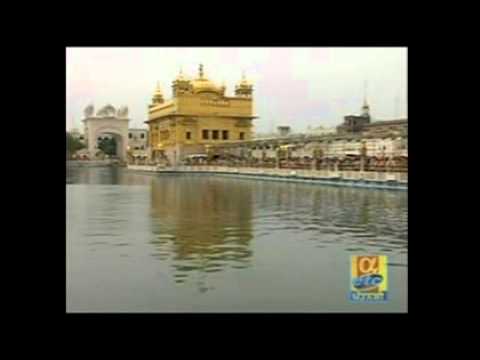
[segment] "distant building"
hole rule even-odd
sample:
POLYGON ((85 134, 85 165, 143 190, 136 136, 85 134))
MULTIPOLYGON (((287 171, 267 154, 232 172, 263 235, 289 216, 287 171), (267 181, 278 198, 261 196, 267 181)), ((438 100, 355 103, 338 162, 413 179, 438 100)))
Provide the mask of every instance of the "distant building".
POLYGON ((290 135, 291 131, 291 130, 290 126, 278 126, 277 128, 278 134, 280 137, 284 137, 290 135))
POLYGON ((329 128, 323 126, 319 126, 314 128, 309 128, 306 132, 307 135, 320 135, 335 134, 337 130, 333 127, 329 128))
POLYGON ((146 129, 134 128, 130 128, 128 134, 128 152, 131 156, 130 160, 140 159, 144 159, 148 157, 148 130, 146 129))
POLYGON ((148 144, 148 129, 130 128, 128 131, 128 145, 130 150, 147 150, 148 144))
POLYGON ((278 134, 276 133, 257 133, 257 132, 252 135, 252 139, 261 139, 274 138, 278 137, 278 134))
POLYGON ((261 133, 254 133, 252 137, 252 139, 274 139, 279 138, 288 137, 293 135, 293 132, 290 126, 278 126, 275 132, 261 133))
POLYGON ((386 134, 395 135, 405 135, 408 131, 408 119, 394 119, 390 120, 375 121, 367 125, 363 128, 363 133, 366 135, 378 136, 382 136, 386 134))
POLYGON ((337 126, 337 133, 341 135, 354 134, 361 134, 367 136, 381 137, 389 135, 389 136, 393 135, 402 136, 407 134, 408 128, 408 119, 399 119, 375 121, 371 122, 370 109, 365 99, 361 115, 348 115, 344 117, 344 121, 341 125, 337 126))
POLYGON ((362 132, 363 128, 370 123, 371 118, 370 113, 370 109, 365 98, 364 104, 360 115, 348 115, 344 117, 344 122, 337 127, 337 133, 340 134, 355 133, 362 132))

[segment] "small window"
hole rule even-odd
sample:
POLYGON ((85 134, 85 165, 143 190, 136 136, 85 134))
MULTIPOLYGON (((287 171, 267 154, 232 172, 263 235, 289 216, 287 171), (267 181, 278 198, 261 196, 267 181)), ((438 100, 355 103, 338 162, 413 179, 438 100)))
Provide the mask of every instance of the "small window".
POLYGON ((222 133, 222 139, 224 140, 228 140, 228 130, 223 130, 222 133))
POLYGON ((239 134, 239 138, 240 140, 244 140, 244 132, 240 132, 239 134))
POLYGON ((80 136, 79 138, 80 140, 84 140, 84 136, 80 136))
POLYGON ((218 140, 219 136, 219 131, 217 130, 213 130, 212 133, 212 139, 217 140, 218 140))
POLYGON ((144 151, 144 145, 143 145, 140 147, 142 151, 143 149, 144 151))
POLYGON ((139 147, 137 146, 133 148, 136 150, 139 150, 139 147))
POLYGON ((133 138, 132 137, 132 133, 129 133, 129 139, 133 138))
POLYGON ((191 133, 192 132, 188 131, 186 133, 186 139, 189 140, 191 139, 191 133))
POLYGON ((204 139, 208 139, 209 137, 208 130, 203 130, 202 133, 202 138, 204 139))
POLYGON ((144 139, 145 138, 145 134, 143 133, 141 133, 140 136, 140 138, 144 139))
POLYGON ((99 136, 97 140, 100 141, 103 139, 100 137, 99 136))

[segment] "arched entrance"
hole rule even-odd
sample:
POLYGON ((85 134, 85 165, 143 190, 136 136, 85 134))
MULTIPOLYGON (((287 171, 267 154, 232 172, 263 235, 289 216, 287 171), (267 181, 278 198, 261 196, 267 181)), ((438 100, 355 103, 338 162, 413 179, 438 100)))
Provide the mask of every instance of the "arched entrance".
POLYGON ((87 146, 92 159, 99 152, 97 139, 105 135, 110 135, 115 139, 116 145, 116 156, 124 163, 127 159, 128 135, 128 109, 125 107, 121 108, 117 111, 113 106, 107 105, 98 111, 94 117, 93 115, 93 106, 91 105, 85 109, 85 118, 83 121, 85 125, 85 133, 87 136, 87 146))
POLYGON ((114 140, 115 148, 115 152, 112 154, 104 152, 108 155, 114 156, 121 160, 126 160, 126 148, 124 145, 124 140, 121 135, 117 132, 112 131, 112 129, 101 129, 103 128, 97 130, 96 134, 94 135, 94 139, 96 139, 95 146, 94 150, 96 154, 98 151, 102 150, 100 144, 102 142, 97 139, 110 139, 110 138, 114 140))

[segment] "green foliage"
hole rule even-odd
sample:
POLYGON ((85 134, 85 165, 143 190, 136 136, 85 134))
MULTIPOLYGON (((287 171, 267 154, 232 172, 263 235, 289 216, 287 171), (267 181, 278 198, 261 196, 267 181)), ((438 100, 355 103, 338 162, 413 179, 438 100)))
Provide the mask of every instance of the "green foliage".
POLYGON ((77 151, 83 148, 85 148, 85 145, 77 139, 67 132, 66 135, 66 139, 67 153, 71 156, 77 151))
POLYGON ((101 150, 106 154, 109 155, 116 155, 116 145, 117 147, 116 141, 114 138, 108 139, 102 139, 97 147, 101 150))

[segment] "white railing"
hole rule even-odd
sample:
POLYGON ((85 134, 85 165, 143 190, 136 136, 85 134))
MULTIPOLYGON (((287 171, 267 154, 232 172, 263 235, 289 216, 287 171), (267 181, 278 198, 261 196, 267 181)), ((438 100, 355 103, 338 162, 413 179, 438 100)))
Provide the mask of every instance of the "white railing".
POLYGON ((279 169, 243 168, 239 168, 219 166, 189 166, 167 167, 140 165, 128 165, 128 170, 155 172, 165 172, 169 171, 186 172, 216 172, 251 175, 271 175, 276 176, 287 177, 325 178, 341 178, 347 180, 387 181, 394 181, 408 183, 408 173, 390 172, 391 173, 379 172, 340 171, 320 170, 303 170, 279 169))

